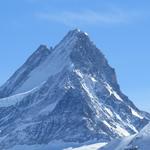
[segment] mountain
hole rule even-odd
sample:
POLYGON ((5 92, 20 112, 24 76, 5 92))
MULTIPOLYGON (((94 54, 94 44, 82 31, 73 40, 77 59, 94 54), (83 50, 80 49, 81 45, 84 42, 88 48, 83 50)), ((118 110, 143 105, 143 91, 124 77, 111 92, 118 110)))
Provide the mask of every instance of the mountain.
POLYGON ((103 148, 100 150, 113 150, 111 149, 116 150, 149 150, 150 146, 150 123, 144 127, 140 132, 136 134, 122 139, 118 139, 111 142, 103 148))
POLYGON ((66 143, 84 143, 90 141, 108 142, 112 139, 131 135, 138 132, 148 123, 150 118, 148 113, 141 111, 121 92, 116 76, 115 71, 109 64, 102 52, 93 43, 85 32, 76 29, 69 32, 58 45, 53 48, 48 49, 45 45, 41 45, 31 56, 12 76, 5 84, 0 87, 0 149, 10 149, 18 145, 41 145, 50 143, 54 141, 62 141, 66 143))

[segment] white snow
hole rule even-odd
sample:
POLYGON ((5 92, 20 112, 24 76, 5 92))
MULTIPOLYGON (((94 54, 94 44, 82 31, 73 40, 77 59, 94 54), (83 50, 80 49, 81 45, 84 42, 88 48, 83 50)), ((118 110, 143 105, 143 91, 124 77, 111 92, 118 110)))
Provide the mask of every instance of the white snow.
POLYGON ((94 99, 94 96, 92 92, 86 84, 87 83, 82 83, 82 86, 83 88, 86 92, 90 98, 94 99))
POLYGON ((38 88, 35 88, 30 91, 18 94, 8 97, 0 99, 0 107, 8 107, 16 104, 20 102, 21 100, 32 92, 33 92, 38 88))
POLYGON ((25 82, 15 93, 16 94, 28 91, 34 88, 39 85, 43 82, 48 80, 48 78, 54 75, 55 75, 60 72, 65 68, 68 68, 73 69, 73 68, 69 66, 72 66, 72 61, 71 63, 70 58, 69 56, 74 46, 75 41, 76 43, 77 37, 72 36, 74 37, 68 37, 58 45, 55 48, 49 57, 39 66, 33 70, 30 74, 28 78, 25 82))
POLYGON ((114 116, 111 110, 110 109, 105 107, 104 109, 106 110, 108 114, 112 117, 114 116))
MULTIPOLYGON (((97 79, 91 75, 87 75, 82 73, 79 69, 74 70, 74 64, 70 60, 69 56, 73 45, 77 38, 73 37, 71 38, 67 38, 55 48, 51 55, 39 66, 32 71, 25 82, 15 93, 16 95, 1 99, 0 100, 0 107, 6 107, 14 105, 21 101, 25 97, 33 91, 36 90, 36 87, 47 81, 49 77, 53 76, 60 72, 66 68, 70 70, 73 70, 76 74, 80 79, 80 81, 82 88, 91 100, 91 107, 95 108, 96 116, 101 119, 99 115, 103 116, 103 112, 106 120, 101 120, 108 128, 112 130, 116 133, 121 136, 129 136, 130 134, 125 127, 129 127, 137 132, 134 126, 131 125, 130 122, 127 122, 121 119, 121 117, 113 111, 113 106, 112 110, 107 106, 100 106, 104 105, 99 102, 100 101, 96 94, 95 85, 99 84, 98 89, 100 93, 100 87, 102 86, 103 89, 103 83, 101 86, 97 79), (115 116, 121 121, 116 122, 113 120, 115 116), (106 119, 109 118, 109 120, 106 119)), ((13 150, 51 150, 97 150, 104 146, 107 143, 103 143, 87 144, 83 145, 72 143, 55 142, 45 145, 19 145, 10 149, 13 150)), ((123 139, 123 140, 115 140, 115 146, 117 146, 117 150, 122 150, 121 147, 124 147, 130 143, 130 141, 137 135, 135 135, 123 139)), ((109 94, 114 96, 116 100, 123 101, 123 100, 113 88, 109 84, 105 82, 104 87, 105 91, 108 90, 109 94)), ((57 103, 54 102, 43 109, 36 114, 46 114, 52 111, 56 107, 57 103)), ((140 137, 144 137, 142 138, 150 142, 149 134, 150 133, 148 129, 147 129, 140 134, 136 134, 140 137)), ((133 115, 141 119, 144 119, 135 109, 130 108, 133 115)), ((17 130, 22 130, 31 124, 25 123, 27 124, 19 124, 17 130)), ((64 87, 65 89, 74 88, 72 84, 68 82, 64 87)), ((115 150, 114 144, 110 150, 115 150)), ((88 127, 93 130, 89 123, 88 127)), ((24 134, 23 136, 20 138, 24 138, 24 134)), ((19 75, 15 77, 17 78, 19 76, 19 75)), ((87 35, 87 33, 84 34, 87 35)))
POLYGON ((118 100, 123 101, 121 97, 114 91, 113 90, 113 94, 118 100))
POLYGON ((149 137, 150 139, 150 123, 148 124, 142 129, 138 135, 138 136, 142 136, 149 137))
POLYGON ((118 125, 116 125, 116 129, 114 130, 116 130, 119 135, 120 133, 120 136, 129 136, 131 134, 129 132, 118 125))
MULTIPOLYGON (((110 108, 99 106, 100 105, 97 101, 98 98, 97 97, 95 93, 95 85, 97 84, 97 80, 93 77, 90 75, 86 75, 81 72, 79 71, 81 70, 75 70, 76 74, 81 78, 81 84, 83 88, 87 94, 91 99, 94 105, 92 106, 95 107, 97 115, 97 118, 99 118, 101 110, 100 111, 101 107, 103 110, 101 111, 107 112, 107 117, 112 119, 116 116, 122 123, 122 124, 112 121, 113 126, 110 125, 107 121, 108 120, 103 120, 103 122, 109 129, 114 131, 114 132, 118 134, 122 137, 127 136, 131 135, 130 134, 126 129, 125 127, 129 127, 135 131, 136 133, 137 131, 131 124, 126 122, 127 121, 123 121, 119 115, 114 112, 112 112, 110 108), (117 127, 114 127, 115 126, 117 127)), ((117 100, 123 101, 119 96, 112 88, 109 84, 105 84, 108 86, 106 86, 109 92, 115 96, 117 100)))
POLYGON ((136 133, 138 132, 136 128, 130 123, 131 122, 127 120, 127 121, 122 120, 120 116, 116 113, 114 111, 114 113, 118 120, 120 120, 124 126, 128 126, 129 127, 136 133))
POLYGON ((116 139, 111 142, 107 145, 105 146, 103 150, 123 150, 127 148, 132 148, 136 147, 140 150, 149 150, 150 146, 150 122, 148 125, 143 128, 140 132, 134 135, 127 137, 126 137, 122 139, 116 139))
POLYGON ((79 71, 81 70, 75 69, 77 70, 72 70, 81 78, 83 78, 83 74, 79 71))
POLYGON ((104 120, 103 122, 108 128, 112 128, 108 122, 104 120))
POLYGON ((122 121, 121 117, 116 113, 115 112, 115 116, 116 116, 118 120, 122 121))
POLYGON ((87 144, 83 145, 85 144, 73 143, 66 143, 59 141, 56 141, 52 142, 46 145, 47 144, 43 145, 45 144, 41 145, 43 144, 39 145, 18 145, 14 147, 9 149, 10 150, 98 150, 107 144, 108 143, 99 143, 91 144, 87 144))
POLYGON ((81 78, 81 85, 91 99, 97 99, 97 98, 94 91, 96 91, 94 89, 95 81, 93 81, 93 78, 89 75, 83 75, 83 74, 78 72, 78 76, 79 74, 81 78))
POLYGON ((97 82, 97 80, 93 77, 91 77, 91 79, 93 82, 97 82))
POLYGON ((134 129, 132 130, 136 133, 138 133, 138 130, 131 124, 126 124, 132 129, 134 129))
POLYGON ((141 119, 143 119, 143 117, 139 114, 138 113, 138 112, 130 107, 132 114, 137 117, 141 119))
POLYGON ((108 91, 109 91, 110 95, 114 95, 115 96, 117 100, 123 101, 123 99, 118 95, 116 91, 114 91, 112 87, 107 83, 105 81, 105 85, 107 86, 105 86, 108 91))
POLYGON ((46 81, 49 77, 58 73, 67 65, 65 64, 69 64, 69 60, 66 60, 65 55, 65 54, 60 55, 56 53, 58 53, 58 52, 57 50, 55 54, 50 55, 49 59, 42 64, 37 68, 31 72, 29 77, 26 81, 15 93, 18 93, 27 91, 39 85, 44 81, 46 81))
POLYGON ((108 143, 97 143, 95 144, 87 145, 76 148, 68 148, 64 150, 98 150, 106 145, 108 143))
POLYGON ((134 135, 133 135, 129 137, 125 137, 122 141, 122 139, 116 139, 112 141, 105 146, 103 150, 124 150, 124 149, 126 146, 126 144, 127 146, 134 137, 134 135))
POLYGON ((88 36, 88 33, 86 32, 83 33, 87 36, 88 36))

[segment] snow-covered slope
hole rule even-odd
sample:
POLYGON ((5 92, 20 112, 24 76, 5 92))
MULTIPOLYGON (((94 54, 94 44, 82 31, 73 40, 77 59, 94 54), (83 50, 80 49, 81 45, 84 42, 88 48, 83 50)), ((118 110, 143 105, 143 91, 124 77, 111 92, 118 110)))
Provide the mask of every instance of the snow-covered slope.
MULTIPOLYGON (((31 73, 35 71, 33 70, 37 70, 37 66, 38 68, 46 59, 50 54, 52 50, 49 50, 46 46, 42 45, 29 57, 29 58, 13 75, 0 89, 0 98, 2 98, 7 97, 11 95, 16 94, 23 92, 26 92, 35 88, 41 84, 45 80, 45 76, 49 76, 45 73, 46 74, 42 76, 43 75, 38 76, 31 76, 31 73), (30 83, 28 82, 30 79, 30 83)), ((40 74, 40 71, 39 72, 40 74)))
POLYGON ((0 140, 0 150, 11 148, 17 145, 28 145, 47 144, 53 141, 61 140, 65 142, 78 142, 83 143, 89 141, 107 142, 114 138, 128 136, 139 131, 148 123, 149 115, 139 110, 121 91, 116 78, 115 70, 111 68, 103 54, 90 40, 87 34, 78 30, 74 30, 69 32, 59 44, 54 48, 50 50, 44 46, 40 46, 39 48, 27 61, 0 89, 0 140))
POLYGON ((106 143, 97 143, 93 144, 87 143, 82 144, 80 143, 67 143, 60 141, 54 141, 48 144, 31 145, 17 145, 12 148, 8 149, 11 150, 98 150, 106 145, 106 143))
POLYGON ((117 139, 111 142, 103 148, 100 150, 113 150, 111 149, 116 150, 149 150, 150 148, 150 123, 144 127, 140 132, 134 135, 121 139, 117 139))

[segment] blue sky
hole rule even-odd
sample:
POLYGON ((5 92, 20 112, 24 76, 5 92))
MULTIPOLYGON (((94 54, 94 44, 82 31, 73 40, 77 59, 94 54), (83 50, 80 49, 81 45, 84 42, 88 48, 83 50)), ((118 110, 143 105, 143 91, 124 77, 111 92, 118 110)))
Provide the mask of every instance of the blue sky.
POLYGON ((0 2, 0 42, 1 40, 0 49, 0 68, 1 72, 0 79, 0 85, 6 81, 10 76, 28 57, 40 44, 45 44, 49 46, 55 46, 70 29, 78 28, 89 33, 92 41, 102 50, 109 62, 116 70, 119 83, 123 92, 140 108, 150 112, 150 57, 150 12, 149 8, 150 4, 149 0, 138 1, 136 0, 127 0, 125 1, 115 0, 52 0, 4 0, 0 2))

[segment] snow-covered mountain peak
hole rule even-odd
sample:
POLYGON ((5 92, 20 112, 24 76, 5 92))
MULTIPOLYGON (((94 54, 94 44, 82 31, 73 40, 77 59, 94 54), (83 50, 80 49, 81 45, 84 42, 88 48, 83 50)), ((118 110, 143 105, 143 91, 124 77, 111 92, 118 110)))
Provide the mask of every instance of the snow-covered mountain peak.
POLYGON ((69 31, 59 44, 56 46, 56 49, 60 48, 65 49, 69 50, 68 49, 72 50, 71 47, 76 47, 74 46, 80 43, 81 47, 84 43, 89 43, 89 44, 91 43, 92 45, 92 40, 91 42, 88 35, 86 35, 88 34, 78 29, 74 29, 74 30, 69 31))
POLYGON ((99 60, 99 65, 108 65, 107 62, 107 61, 102 53, 93 43, 89 37, 88 34, 78 29, 76 29, 68 32, 67 34, 61 41, 54 49, 54 53, 60 56, 61 55, 63 54, 67 56, 64 57, 70 57, 71 61, 75 64, 79 64, 80 62, 80 68, 82 63, 83 66, 84 64, 88 65, 90 63, 98 62, 99 60))
POLYGON ((70 32, 68 33, 74 36, 82 35, 87 36, 89 35, 85 32, 77 28, 73 30, 68 31, 70 32))
POLYGON ((76 29, 69 31, 67 35, 66 36, 70 37, 68 36, 76 38, 79 40, 83 40, 81 41, 85 40, 89 40, 90 41, 89 37, 87 33, 79 29, 76 29))
POLYGON ((48 49, 45 45, 41 45, 29 58, 0 89, 0 100, 2 101, 0 107, 0 131, 0 149, 22 144, 21 145, 27 144, 31 145, 38 144, 45 144, 55 140, 60 140, 70 142, 84 142, 96 139, 102 142, 107 142, 113 138, 125 136, 138 132, 141 128, 147 124, 149 114, 145 119, 145 116, 120 90, 116 77, 115 71, 108 63, 105 57, 100 50, 95 46, 86 33, 78 30, 73 30, 68 32, 68 33, 58 45, 52 49, 48 49))

